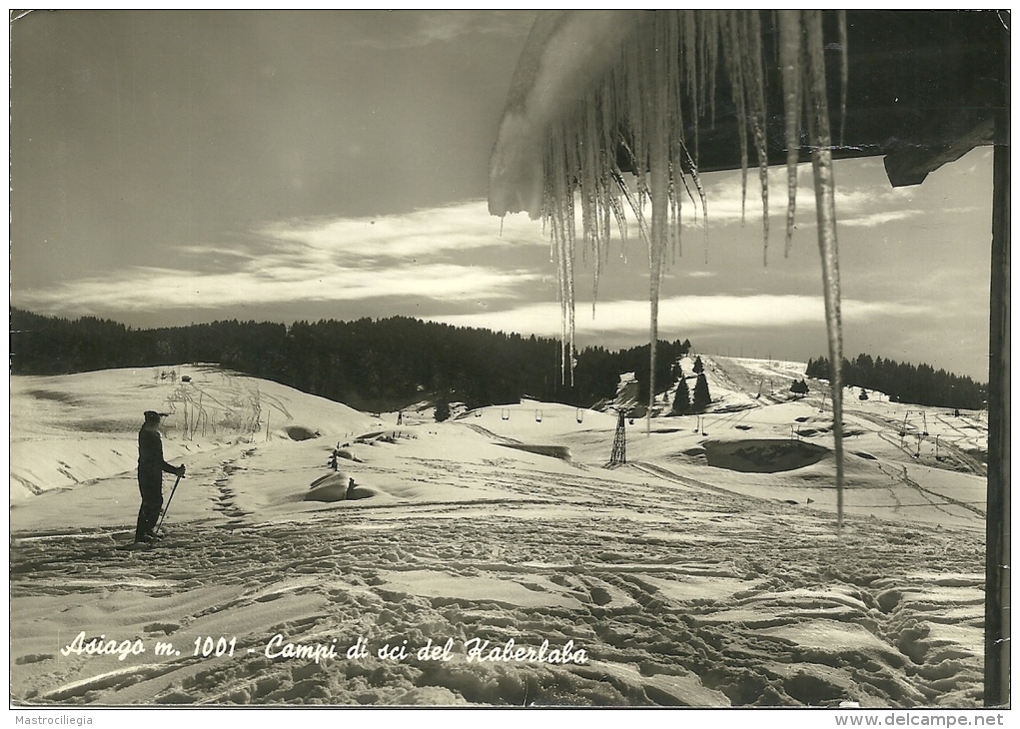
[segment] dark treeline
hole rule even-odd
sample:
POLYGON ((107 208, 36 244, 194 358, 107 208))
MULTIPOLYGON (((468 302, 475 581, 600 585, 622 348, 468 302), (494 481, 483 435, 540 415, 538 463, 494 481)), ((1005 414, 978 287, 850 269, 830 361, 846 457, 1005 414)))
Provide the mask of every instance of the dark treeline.
MULTIPOLYGON (((228 321, 169 328, 135 330, 116 322, 89 317, 73 320, 42 316, 11 308, 11 372, 15 374, 54 375, 110 368, 156 366, 193 362, 216 363, 239 372, 274 381, 366 411, 392 410, 423 400, 464 402, 470 407, 518 401, 523 396, 586 407, 615 395, 620 373, 636 372, 642 401, 648 398, 649 345, 614 352, 596 346, 578 352, 573 385, 561 384, 559 344, 557 340, 457 327, 402 317, 376 320, 297 322, 287 328, 284 324, 228 321)), ((671 364, 690 349, 690 342, 659 342, 655 388, 661 393, 672 384, 671 364)))
MULTIPOLYGON (((954 375, 926 364, 913 365, 879 357, 873 359, 870 355, 860 354, 853 361, 843 360, 843 372, 844 384, 878 391, 886 394, 894 401, 939 407, 973 409, 984 408, 987 397, 987 386, 973 381, 970 377, 954 375)), ((826 357, 808 361, 806 372, 808 376, 823 379, 829 379, 829 362, 826 357)))

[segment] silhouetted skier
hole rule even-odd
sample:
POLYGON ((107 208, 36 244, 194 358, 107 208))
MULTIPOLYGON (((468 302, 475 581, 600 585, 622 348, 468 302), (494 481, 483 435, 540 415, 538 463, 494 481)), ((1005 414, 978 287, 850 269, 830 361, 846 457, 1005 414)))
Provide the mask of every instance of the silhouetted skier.
POLYGON ((138 468, 137 473, 141 499, 141 504, 136 527, 135 542, 153 542, 156 538, 154 531, 163 505, 162 486, 162 472, 171 473, 183 478, 185 471, 185 465, 174 466, 163 460, 161 437, 157 427, 165 414, 147 410, 144 414, 145 421, 138 434, 138 468))

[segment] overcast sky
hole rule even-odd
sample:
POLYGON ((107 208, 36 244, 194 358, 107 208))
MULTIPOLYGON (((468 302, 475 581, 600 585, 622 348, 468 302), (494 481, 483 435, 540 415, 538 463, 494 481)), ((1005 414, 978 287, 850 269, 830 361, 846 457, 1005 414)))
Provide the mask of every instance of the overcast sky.
MULTIPOLYGON (((486 209, 487 166, 512 74, 533 17, 531 12, 306 11, 272 12, 36 11, 11 26, 11 305, 70 318, 93 314, 143 328, 232 318, 282 321, 407 315, 464 325, 553 336, 560 332, 555 269, 541 224, 524 216, 490 217, 486 209)), ((991 197, 991 149, 983 148, 930 175, 922 186, 892 189, 877 158, 836 164, 846 351, 933 365, 986 381, 991 197)), ((707 175, 709 242, 690 204, 682 254, 671 262, 663 284, 660 337, 689 338, 701 352, 804 360, 827 352, 809 169, 805 168, 793 251, 783 258, 784 176, 773 174, 770 262, 764 267, 756 172, 750 175, 746 222, 741 224, 739 172, 707 175)), ((614 347, 644 343, 648 333, 647 252, 637 238, 612 248, 592 318, 591 256, 578 261, 578 342, 614 347)))

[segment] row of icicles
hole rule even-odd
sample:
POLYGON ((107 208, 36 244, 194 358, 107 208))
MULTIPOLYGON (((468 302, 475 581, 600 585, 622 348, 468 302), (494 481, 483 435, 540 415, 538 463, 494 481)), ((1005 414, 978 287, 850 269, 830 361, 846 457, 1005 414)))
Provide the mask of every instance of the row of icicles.
MULTIPOLYGON (((839 364, 842 360, 840 298, 831 147, 821 11, 690 10, 643 12, 637 31, 623 47, 618 61, 600 83, 548 132, 544 163, 543 220, 551 236, 557 266, 562 318, 562 372, 573 384, 575 306, 574 263, 579 235, 575 229, 575 206, 580 204, 581 236, 593 256, 593 295, 597 292, 614 227, 625 247, 628 235, 627 209, 634 216, 639 235, 648 245, 650 284, 651 399, 656 391, 654 382, 660 278, 668 253, 681 254, 681 215, 684 199, 700 201, 707 243, 708 205, 697 167, 699 131, 715 117, 716 81, 720 67, 728 80, 736 113, 743 200, 751 151, 756 155, 763 210, 763 260, 767 263, 769 228, 766 133, 767 122, 763 23, 773 22, 778 31, 787 154, 786 255, 789 251, 794 219, 801 136, 805 132, 813 166, 830 360, 836 458, 839 520, 842 524, 842 397, 839 364), (629 185, 615 153, 621 146, 631 161, 633 180, 629 185), (645 203, 651 204, 651 220, 645 217, 645 203)), ((839 11, 843 110, 847 75, 845 15, 839 11)))

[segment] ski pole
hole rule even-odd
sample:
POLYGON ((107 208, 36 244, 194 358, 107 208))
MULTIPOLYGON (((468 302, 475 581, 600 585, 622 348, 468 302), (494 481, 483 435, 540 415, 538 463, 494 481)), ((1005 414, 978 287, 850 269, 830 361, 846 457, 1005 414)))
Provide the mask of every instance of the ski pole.
POLYGON ((163 521, 168 510, 174 494, 183 476, 183 474, 178 475, 169 497, 161 515, 160 521, 155 531, 158 533, 160 531, 163 521))

